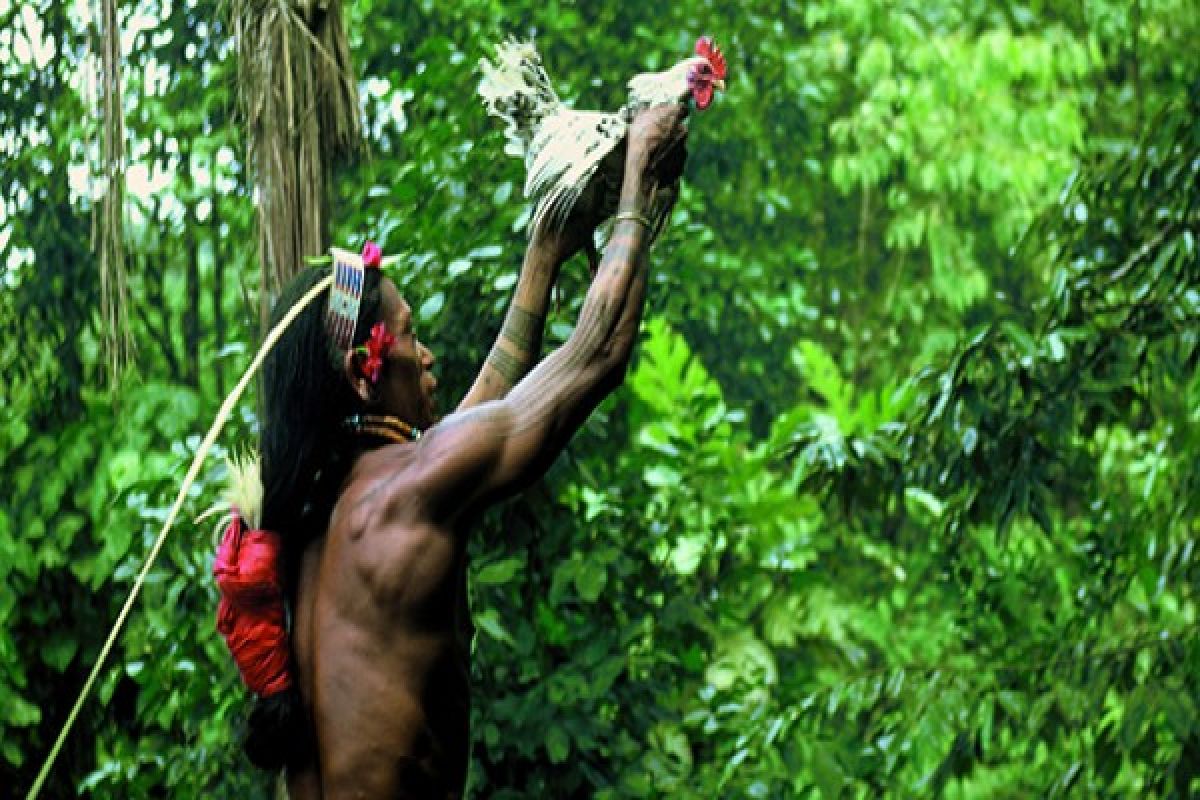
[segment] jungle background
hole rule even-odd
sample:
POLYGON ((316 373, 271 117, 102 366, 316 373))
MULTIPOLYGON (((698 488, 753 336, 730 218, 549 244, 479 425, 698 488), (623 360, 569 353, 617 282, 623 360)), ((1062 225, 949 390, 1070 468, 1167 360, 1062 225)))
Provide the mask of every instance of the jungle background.
MULTIPOLYGON (((329 194, 329 240, 357 248, 367 236, 402 258, 392 270, 436 353, 443 400, 466 390, 495 335, 524 250, 522 172, 475 96, 478 59, 506 34, 534 35, 559 92, 582 108, 617 109, 629 76, 685 57, 698 34, 713 34, 730 60, 729 90, 693 121, 686 184, 668 233, 655 248, 643 341, 624 387, 593 416, 543 482, 489 516, 472 538, 474 796, 503 798, 1188 797, 1200 793, 1200 640, 1197 636, 1200 519, 1200 261, 1200 8, 1194 0, 791 0, 657 4, 358 0, 344 10, 363 126, 361 158, 337 166, 329 194)), ((193 0, 117 2, 126 194, 119 205, 105 205, 103 110, 96 101, 101 3, 0 0, 0 406, 0 797, 23 797, 68 712, 215 411, 258 347, 263 294, 253 187, 228 5, 193 0), (112 370, 96 223, 116 207, 126 237, 131 361, 112 370)), ((45 797, 271 797, 272 780, 246 763, 236 742, 247 699, 214 625, 213 525, 190 521, 215 501, 224 468, 211 458, 48 782, 45 797)), ((582 259, 566 268, 547 344, 567 336, 587 281, 582 259)), ((246 397, 219 443, 222 452, 254 441, 254 396, 246 397)))

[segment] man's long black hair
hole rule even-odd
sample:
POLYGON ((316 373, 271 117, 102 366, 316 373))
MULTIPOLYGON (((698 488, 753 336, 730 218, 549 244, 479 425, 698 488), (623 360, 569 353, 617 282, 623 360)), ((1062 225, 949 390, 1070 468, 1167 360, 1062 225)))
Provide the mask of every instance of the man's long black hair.
MULTIPOLYGON (((341 425, 346 417, 362 409, 362 401, 347 382, 344 370, 344 352, 337 349, 325 327, 328 289, 311 302, 286 330, 263 363, 260 398, 260 465, 263 490, 261 528, 277 532, 281 538, 280 568, 289 609, 294 599, 300 559, 306 544, 325 533, 332 509, 358 449, 341 425)), ((302 763, 312 756, 312 724, 305 713, 298 689, 294 687, 266 698, 257 698, 247 721, 244 749, 251 763, 269 771, 302 763)), ((367 340, 371 326, 381 318, 380 270, 367 269, 354 339, 355 346, 367 340)), ((296 276, 282 291, 271 313, 273 327, 303 295, 328 275, 327 269, 308 269, 296 276)))

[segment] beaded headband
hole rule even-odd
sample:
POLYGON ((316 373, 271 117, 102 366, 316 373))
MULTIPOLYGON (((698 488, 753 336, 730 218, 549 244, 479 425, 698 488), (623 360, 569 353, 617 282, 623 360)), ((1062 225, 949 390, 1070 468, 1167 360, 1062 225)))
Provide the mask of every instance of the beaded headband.
POLYGON ((338 349, 344 351, 350 349, 354 339, 365 282, 365 270, 379 267, 382 260, 381 249, 373 242, 367 241, 361 255, 337 248, 331 248, 334 274, 329 296, 326 317, 326 328, 338 349))

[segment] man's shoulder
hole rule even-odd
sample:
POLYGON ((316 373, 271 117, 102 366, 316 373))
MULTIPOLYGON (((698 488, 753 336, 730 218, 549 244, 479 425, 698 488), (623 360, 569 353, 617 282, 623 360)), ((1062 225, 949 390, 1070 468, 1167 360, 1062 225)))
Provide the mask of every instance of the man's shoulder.
POLYGON ((444 491, 456 492, 462 489, 462 481, 477 471, 495 455, 511 414, 511 408, 503 401, 491 401, 449 414, 425 433, 404 456, 407 460, 405 467, 411 481, 432 496, 444 491))
POLYGON ((499 432, 508 409, 499 403, 491 402, 449 415, 414 442, 390 445, 362 455, 352 470, 342 491, 335 514, 338 520, 358 530, 371 526, 394 524, 447 524, 467 510, 467 498, 472 495, 473 484, 481 479, 498 451, 499 432))

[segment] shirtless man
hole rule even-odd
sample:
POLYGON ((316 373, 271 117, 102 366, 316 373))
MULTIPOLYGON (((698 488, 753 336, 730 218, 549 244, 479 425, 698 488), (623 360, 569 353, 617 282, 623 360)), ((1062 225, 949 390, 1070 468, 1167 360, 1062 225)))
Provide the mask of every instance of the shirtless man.
POLYGON ((370 277, 354 341, 359 344, 379 320, 387 327, 371 334, 387 345, 380 370, 364 369, 364 346, 347 349, 337 389, 323 390, 321 377, 297 355, 323 348, 315 319, 299 319, 275 362, 265 364, 262 452, 264 489, 263 527, 282 531, 285 583, 291 603, 294 688, 310 733, 280 728, 264 734, 284 751, 291 798, 457 798, 463 793, 469 754, 468 654, 458 634, 465 610, 465 545, 468 528, 483 508, 512 495, 542 474, 601 399, 621 383, 638 333, 646 281, 645 253, 648 236, 644 214, 658 184, 673 185, 683 164, 682 107, 662 106, 640 113, 630 128, 619 211, 611 239, 569 341, 524 375, 538 354, 547 299, 559 265, 581 248, 592 227, 579 220, 563 235, 539 237, 530 247, 511 308, 486 364, 457 411, 435 425, 433 355, 413 334, 411 308, 387 278, 370 277), (417 439, 408 426, 429 430, 417 439), (356 443, 343 457, 343 440, 356 443))

